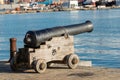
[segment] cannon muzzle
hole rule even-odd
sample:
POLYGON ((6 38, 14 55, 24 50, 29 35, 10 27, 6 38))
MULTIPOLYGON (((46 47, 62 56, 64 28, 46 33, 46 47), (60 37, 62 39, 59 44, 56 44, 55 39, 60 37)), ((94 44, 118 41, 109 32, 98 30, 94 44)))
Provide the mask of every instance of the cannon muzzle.
POLYGON ((91 32, 93 29, 93 25, 91 21, 86 21, 85 23, 77 24, 70 25, 57 27, 49 28, 41 30, 32 31, 28 31, 25 36, 24 41, 24 42, 28 47, 32 47, 35 48, 41 46, 39 45, 50 39, 53 37, 62 36, 66 34, 71 35, 75 35, 87 32, 91 32))

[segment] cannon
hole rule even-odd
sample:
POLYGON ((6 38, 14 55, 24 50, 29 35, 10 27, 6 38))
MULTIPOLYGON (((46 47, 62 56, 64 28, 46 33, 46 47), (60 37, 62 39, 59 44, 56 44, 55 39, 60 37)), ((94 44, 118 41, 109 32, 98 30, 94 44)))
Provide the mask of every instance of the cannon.
POLYGON ((91 32, 93 30, 93 26, 91 22, 89 21, 84 22, 86 23, 78 24, 70 25, 61 27, 57 27, 51 28, 40 30, 32 31, 28 31, 25 36, 24 41, 25 44, 30 47, 39 47, 40 45, 40 44, 44 43, 44 42, 49 40, 53 37, 65 35, 75 35, 86 32, 91 32))
POLYGON ((91 21, 86 21, 85 23, 69 25, 61 27, 62 26, 58 27, 48 28, 47 29, 32 31, 28 31, 25 36, 24 41, 25 44, 23 48, 19 48, 17 52, 16 43, 17 38, 10 38, 10 66, 13 71, 17 71, 23 69, 33 69, 37 72, 39 73, 43 73, 47 68, 52 67, 52 64, 67 64, 67 66, 71 69, 72 69, 76 68, 80 60, 80 58, 75 54, 74 49, 74 35, 81 34, 79 33, 91 32, 93 29, 93 25, 91 21))

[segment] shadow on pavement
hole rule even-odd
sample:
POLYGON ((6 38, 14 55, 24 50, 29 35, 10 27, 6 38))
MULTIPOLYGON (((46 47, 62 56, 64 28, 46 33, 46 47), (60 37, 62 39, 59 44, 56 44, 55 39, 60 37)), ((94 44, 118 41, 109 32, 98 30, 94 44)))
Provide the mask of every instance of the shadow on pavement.
POLYGON ((7 73, 11 73, 12 72, 9 65, 8 61, 0 61, 0 73, 4 73, 3 72, 7 73))

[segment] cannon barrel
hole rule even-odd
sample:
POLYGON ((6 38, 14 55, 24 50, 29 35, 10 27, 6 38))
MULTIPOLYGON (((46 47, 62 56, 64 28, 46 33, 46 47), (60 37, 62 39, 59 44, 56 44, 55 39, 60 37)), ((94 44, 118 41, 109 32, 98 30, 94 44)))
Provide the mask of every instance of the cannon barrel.
POLYGON ((86 32, 91 32, 93 29, 93 25, 91 21, 86 21, 85 23, 77 24, 70 25, 57 27, 49 28, 41 30, 32 31, 28 31, 25 36, 24 41, 25 44, 30 47, 35 47, 33 48, 40 46, 41 43, 43 43, 48 40, 52 38, 53 37, 61 36, 66 34, 71 35, 75 35, 86 32))

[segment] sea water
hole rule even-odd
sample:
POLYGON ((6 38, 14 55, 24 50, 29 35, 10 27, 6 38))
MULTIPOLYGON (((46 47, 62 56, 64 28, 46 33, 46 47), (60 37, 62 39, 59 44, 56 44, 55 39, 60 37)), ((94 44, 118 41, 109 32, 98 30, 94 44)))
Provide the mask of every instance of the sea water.
POLYGON ((91 60, 94 67, 95 66, 109 67, 116 68, 120 68, 120 9, 110 9, 106 10, 97 10, 79 11, 72 11, 54 12, 31 13, 23 14, 12 14, 0 15, 0 60, 8 60, 9 58, 10 49, 9 44, 10 46, 9 39, 9 38, 13 37, 17 38, 17 48, 22 48, 24 45, 23 40, 25 35, 27 31, 32 30, 36 30, 53 27, 57 26, 61 26, 73 24, 82 23, 88 20, 92 21, 94 28, 93 32, 89 33, 86 33, 75 35, 74 45, 75 47, 75 52, 78 56, 79 55, 80 60, 91 60))

